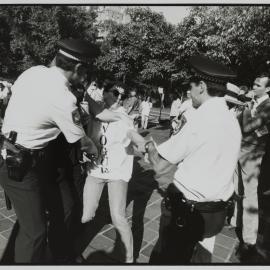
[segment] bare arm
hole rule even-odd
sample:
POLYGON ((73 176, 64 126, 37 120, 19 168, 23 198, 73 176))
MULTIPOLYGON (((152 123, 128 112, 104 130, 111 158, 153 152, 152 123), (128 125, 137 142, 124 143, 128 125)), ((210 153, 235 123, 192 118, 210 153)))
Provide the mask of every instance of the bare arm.
POLYGON ((144 144, 146 143, 146 140, 136 131, 131 129, 129 130, 127 135, 132 142, 137 145, 144 144))
POLYGON ((117 121, 122 120, 128 124, 128 125, 132 125, 133 121, 130 117, 122 113, 117 112, 113 112, 107 109, 104 109, 103 111, 96 115, 96 118, 100 120, 100 121, 107 122, 113 122, 117 121))
POLYGON ((150 162, 153 166, 154 171, 159 175, 162 175, 167 173, 170 172, 175 165, 171 163, 165 159, 161 156, 159 154, 153 142, 151 141, 147 143, 147 146, 146 146, 149 157, 148 157, 150 162))
POLYGON ((79 142, 81 150, 87 153, 87 154, 94 155, 97 157, 98 156, 98 152, 97 148, 95 144, 90 138, 85 135, 85 136, 80 139, 79 142))
POLYGON ((137 146, 137 150, 140 152, 145 153, 146 149, 145 151, 145 145, 146 141, 137 131, 130 129, 127 134, 128 138, 137 146))
POLYGON ((106 122, 113 122, 121 120, 125 121, 128 125, 132 125, 133 121, 130 117, 118 112, 113 112, 107 109, 103 109, 105 108, 100 104, 93 100, 88 94, 85 95, 85 100, 88 102, 89 112, 91 114, 95 117, 101 121, 106 122))

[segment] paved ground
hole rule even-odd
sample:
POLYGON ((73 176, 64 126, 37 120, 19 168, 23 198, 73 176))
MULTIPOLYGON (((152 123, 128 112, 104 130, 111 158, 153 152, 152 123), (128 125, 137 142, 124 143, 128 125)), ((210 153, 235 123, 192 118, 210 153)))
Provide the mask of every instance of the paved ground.
MULTIPOLYGON (((169 184, 170 175, 156 180, 150 166, 137 156, 135 158, 134 171, 134 175, 129 185, 127 213, 128 218, 131 225, 134 237, 134 249, 137 256, 137 263, 148 263, 151 252, 154 245, 158 238, 158 233, 160 214, 160 206, 162 190, 169 184)), ((118 240, 119 238, 114 228, 110 223, 109 215, 105 197, 105 206, 100 208, 97 214, 97 218, 91 226, 92 240, 84 252, 84 256, 90 264, 118 264, 121 256, 121 244, 118 240)), ((214 254, 212 262, 217 263, 236 263, 238 262, 234 255, 234 249, 237 243, 234 230, 226 226, 221 233, 217 236, 215 244, 214 254)), ((3 190, 1 188, 0 193, 0 257, 5 247, 13 225, 16 219, 16 216, 13 210, 7 211, 5 207, 3 190)), ((149 137, 150 133, 153 138, 159 143, 165 140, 168 136, 168 129, 161 126, 158 126, 142 132, 143 136, 149 137)))

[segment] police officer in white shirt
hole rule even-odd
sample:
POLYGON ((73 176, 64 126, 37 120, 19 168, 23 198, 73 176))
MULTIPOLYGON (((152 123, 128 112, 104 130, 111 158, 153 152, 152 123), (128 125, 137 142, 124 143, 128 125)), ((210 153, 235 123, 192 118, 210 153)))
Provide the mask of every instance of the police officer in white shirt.
MULTIPOLYGON (((56 65, 49 68, 42 66, 35 66, 22 73, 12 87, 12 95, 5 116, 2 131, 4 136, 2 142, 2 155, 5 160, 4 164, 0 169, 0 183, 11 200, 18 219, 19 228, 15 243, 15 252, 14 257, 15 263, 47 263, 47 226, 46 211, 49 218, 49 227, 48 242, 53 254, 52 246, 60 241, 51 238, 51 234, 55 236, 54 229, 71 214, 73 203, 67 185, 62 181, 56 183, 57 173, 54 155, 54 149, 49 144, 62 132, 69 143, 78 143, 83 151, 89 154, 97 155, 97 150, 92 140, 87 137, 82 127, 75 96, 70 91, 70 85, 77 85, 83 83, 87 75, 89 60, 93 60, 99 51, 96 45, 80 40, 69 39, 59 42, 59 49, 55 61, 56 65), (55 205, 56 200, 62 204, 55 205)), ((59 239, 64 239, 65 226, 59 234, 59 239)), ((65 256, 64 250, 59 250, 57 254, 51 256, 65 256)), ((68 246, 68 236, 66 238, 66 246, 68 246)), ((97 110, 97 114, 102 112, 97 110)))
POLYGON ((149 159, 157 174, 163 174, 169 171, 173 166, 178 165, 174 176, 173 183, 168 186, 164 202, 162 206, 162 213, 159 239, 151 255, 150 263, 157 264, 180 264, 192 262, 210 262, 211 254, 214 244, 214 236, 221 231, 226 215, 227 202, 232 195, 234 190, 232 179, 240 148, 241 138, 241 132, 237 120, 230 112, 223 97, 226 91, 225 82, 236 76, 225 67, 214 62, 202 56, 194 56, 189 60, 195 72, 195 76, 190 79, 191 96, 193 106, 197 109, 187 121, 169 140, 157 146, 152 140, 145 145, 149 155, 149 159))

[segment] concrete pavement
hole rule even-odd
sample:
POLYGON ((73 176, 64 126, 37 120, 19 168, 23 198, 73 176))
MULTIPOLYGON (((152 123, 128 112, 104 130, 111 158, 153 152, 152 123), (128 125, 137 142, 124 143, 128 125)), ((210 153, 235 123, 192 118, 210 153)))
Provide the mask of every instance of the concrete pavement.
MULTIPOLYGON (((126 212, 133 231, 134 239, 134 253, 137 258, 136 263, 148 263, 152 249, 158 238, 158 234, 160 214, 160 205, 162 198, 162 192, 170 182, 172 178, 173 172, 166 176, 156 180, 149 164, 145 162, 140 156, 135 156, 134 173, 129 185, 127 208, 126 212)), ((110 219, 107 204, 107 200, 105 195, 104 205, 97 213, 101 218, 97 217, 92 224, 92 239, 83 254, 89 264, 118 264, 121 260, 122 245, 114 228, 110 223, 110 219)), ((233 229, 226 227, 216 238, 214 253, 212 260, 213 263, 237 263, 234 253, 234 249, 237 244, 236 236, 233 229)), ((7 211, 5 207, 3 190, 1 188, 0 193, 0 257, 6 245, 12 228, 16 219, 16 216, 13 210, 7 211)), ((161 126, 155 126, 146 131, 141 131, 141 134, 146 137, 151 136, 159 143, 167 139, 169 133, 168 128, 161 126)))

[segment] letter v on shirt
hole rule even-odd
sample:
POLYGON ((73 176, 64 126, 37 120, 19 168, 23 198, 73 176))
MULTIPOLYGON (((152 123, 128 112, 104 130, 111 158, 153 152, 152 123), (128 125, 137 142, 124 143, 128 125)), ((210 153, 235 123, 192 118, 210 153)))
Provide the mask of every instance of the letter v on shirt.
MULTIPOLYGON (((130 144, 131 140, 127 136, 128 130, 133 128, 128 126, 124 121, 120 120, 119 121, 113 122, 109 124, 107 123, 103 123, 101 128, 104 132, 99 132, 96 134, 100 137, 105 134, 106 138, 106 145, 105 145, 107 152, 107 165, 108 171, 104 173, 101 169, 102 165, 98 163, 98 167, 87 172, 92 176, 112 180, 123 180, 128 182, 131 178, 133 167, 133 160, 134 158, 132 149, 130 144)), ((115 111, 118 112, 125 113, 124 108, 120 107, 115 111)), ((100 139, 96 138, 95 141, 100 141, 100 139)), ((99 143, 99 148, 103 147, 99 143)))

